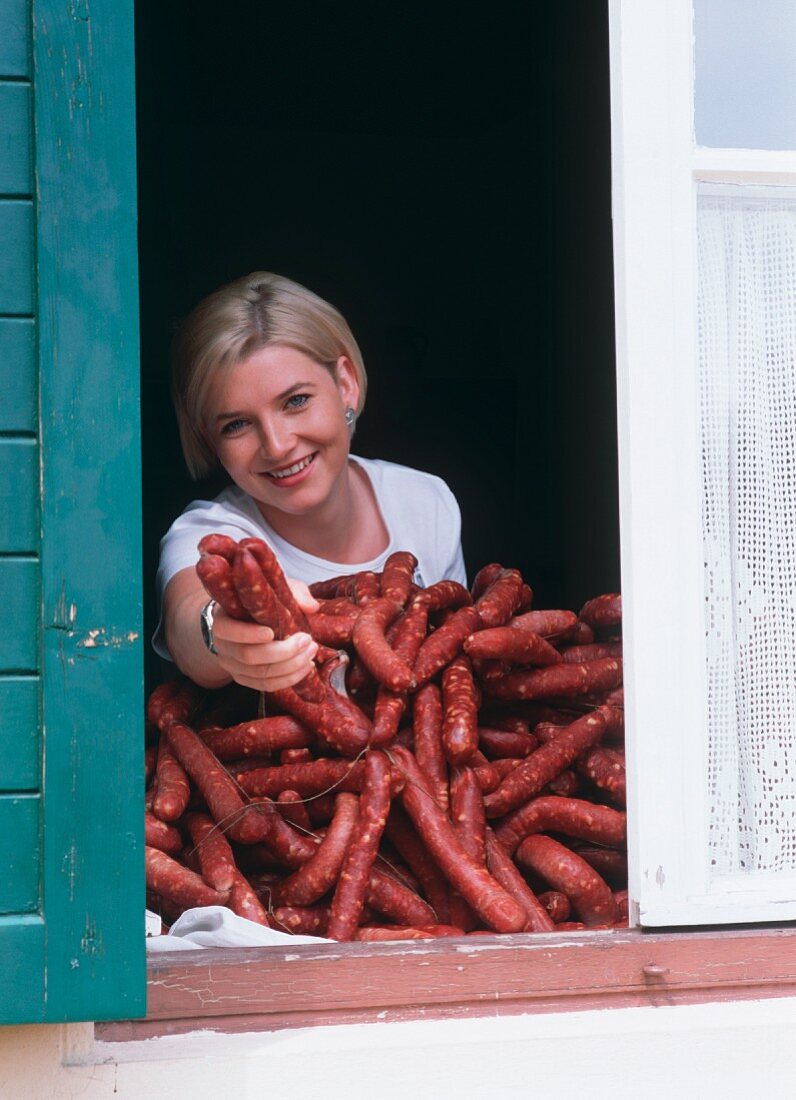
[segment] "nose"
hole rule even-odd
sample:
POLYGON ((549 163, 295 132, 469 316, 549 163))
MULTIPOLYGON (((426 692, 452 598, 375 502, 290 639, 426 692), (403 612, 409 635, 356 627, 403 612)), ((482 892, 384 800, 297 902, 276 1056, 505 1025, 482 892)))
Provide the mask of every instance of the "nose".
POLYGON ((290 422, 276 415, 260 422, 259 435, 260 449, 264 459, 270 464, 277 465, 283 459, 289 456, 295 444, 295 433, 290 422))

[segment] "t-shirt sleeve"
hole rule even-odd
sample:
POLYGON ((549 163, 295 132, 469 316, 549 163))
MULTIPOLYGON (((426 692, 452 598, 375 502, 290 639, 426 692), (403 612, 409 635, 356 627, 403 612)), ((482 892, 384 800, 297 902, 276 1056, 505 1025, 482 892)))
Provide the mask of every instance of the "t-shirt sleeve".
POLYGON ((445 483, 442 483, 444 488, 443 499, 448 517, 447 521, 442 527, 441 549, 443 550, 443 570, 441 579, 448 579, 457 581, 466 586, 467 582, 466 572, 461 541, 461 515, 458 503, 454 495, 445 483))

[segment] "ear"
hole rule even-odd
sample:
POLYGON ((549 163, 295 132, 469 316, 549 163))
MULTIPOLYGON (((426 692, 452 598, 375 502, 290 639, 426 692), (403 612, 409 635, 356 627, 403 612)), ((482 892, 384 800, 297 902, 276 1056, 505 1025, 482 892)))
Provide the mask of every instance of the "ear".
POLYGON ((337 386, 345 405, 357 410, 361 391, 356 369, 349 357, 343 355, 338 358, 335 364, 335 375, 337 386))

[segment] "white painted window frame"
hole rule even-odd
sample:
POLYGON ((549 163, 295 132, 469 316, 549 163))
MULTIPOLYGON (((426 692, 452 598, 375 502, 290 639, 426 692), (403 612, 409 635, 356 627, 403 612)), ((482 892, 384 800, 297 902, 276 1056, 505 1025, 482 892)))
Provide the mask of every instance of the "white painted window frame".
POLYGON ((612 150, 621 543, 628 754, 630 890, 633 917, 645 927, 796 920, 796 873, 741 875, 709 881, 705 632, 696 328, 696 196, 699 183, 796 185, 796 152, 696 148, 693 123, 693 37, 691 0, 609 0, 611 51, 612 150))

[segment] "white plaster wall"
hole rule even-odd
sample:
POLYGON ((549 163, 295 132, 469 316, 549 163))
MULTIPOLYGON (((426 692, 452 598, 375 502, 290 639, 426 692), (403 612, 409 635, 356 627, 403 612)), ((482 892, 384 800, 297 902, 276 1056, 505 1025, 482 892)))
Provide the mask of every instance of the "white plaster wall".
POLYGON ((107 1100, 182 1100, 307 1097, 328 1100, 400 1100, 538 1097, 541 1088, 559 1100, 650 1099, 748 1100, 749 1095, 796 1095, 796 1065, 792 1053, 796 1032, 796 998, 760 1002, 669 1008, 650 1008, 497 1019, 350 1026, 219 1037, 208 1033, 124 1044, 92 1043, 91 1025, 20 1027, 0 1030, 0 1096, 5 1100, 107 1100))
POLYGON ((240 1100, 266 1097, 335 1100, 407 1100, 530 1097, 545 1089, 558 1100, 651 1099, 747 1100, 754 1095, 792 1096, 796 1090, 796 1070, 792 1053, 796 1034, 796 999, 658 1009, 626 1009, 493 1019, 344 1026, 250 1035, 216 1036, 206 1032, 138 1043, 92 1043, 91 1025, 11 1027, 0 1030, 0 1097, 4 1100, 143 1100, 202 1100, 206 1097, 240 1100))

